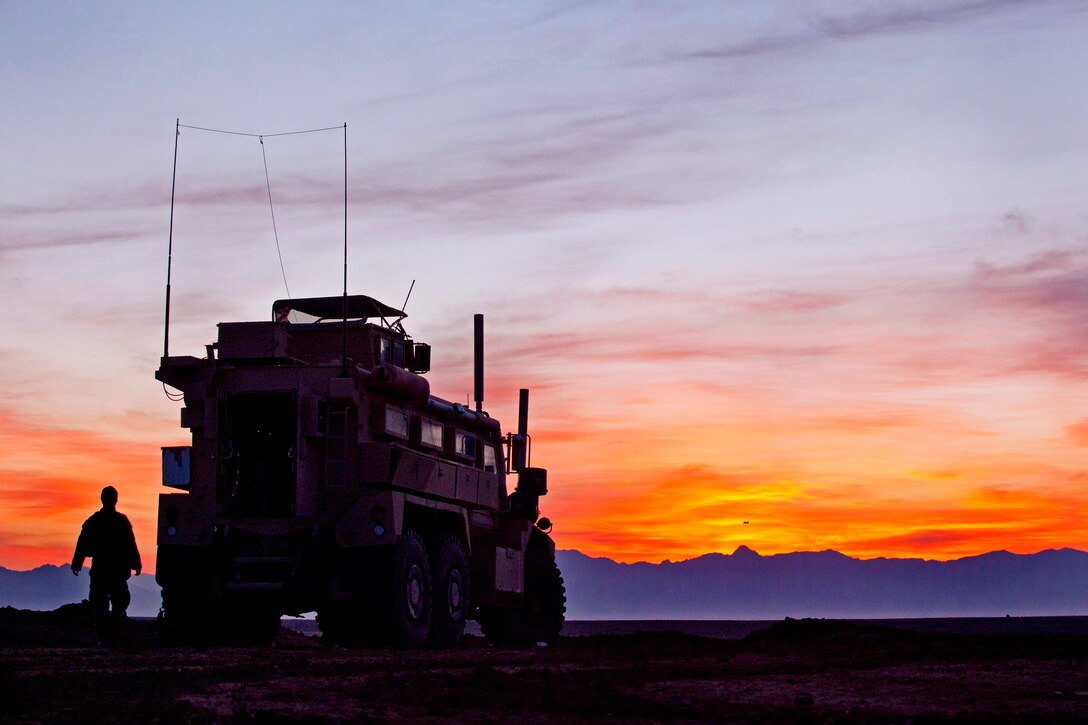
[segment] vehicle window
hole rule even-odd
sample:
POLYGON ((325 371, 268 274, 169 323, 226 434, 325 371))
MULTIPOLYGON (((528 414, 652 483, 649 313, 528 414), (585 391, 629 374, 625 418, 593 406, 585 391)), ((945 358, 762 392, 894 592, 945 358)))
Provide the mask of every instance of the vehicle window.
POLYGON ((497 470, 495 450, 493 446, 489 445, 483 445, 483 467, 486 472, 495 473, 497 470))
POLYGON ((409 435, 409 415, 404 411, 391 406, 386 406, 385 413, 385 433, 407 439, 409 435))
POLYGON ((405 345, 403 341, 380 337, 380 345, 379 360, 383 363, 389 363, 399 367, 405 367, 405 345))
POLYGON ((426 445, 438 448, 442 448, 442 436, 443 430, 441 424, 431 420, 424 418, 421 421, 421 442, 426 445))
POLYGON ((476 438, 461 431, 456 431, 456 452, 460 455, 475 460, 476 452, 476 438))

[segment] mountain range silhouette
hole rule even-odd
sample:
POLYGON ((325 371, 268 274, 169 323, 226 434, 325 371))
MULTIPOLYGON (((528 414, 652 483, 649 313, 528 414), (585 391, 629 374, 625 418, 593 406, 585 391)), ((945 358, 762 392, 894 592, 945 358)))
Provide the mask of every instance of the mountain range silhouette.
MULTIPOLYGON (((1063 547, 1025 555, 1000 551, 948 561, 888 558, 856 559, 832 550, 763 556, 743 545, 730 555, 715 553, 679 562, 621 564, 606 558, 593 558, 571 549, 556 552, 567 587, 567 618, 573 620, 772 620, 787 617, 876 618, 1043 616, 1088 616, 1088 552, 1063 547)), ((68 566, 45 565, 29 571, 15 571, 0 567, 0 606, 47 611, 86 598, 89 581, 85 573, 73 578, 68 566)), ((133 616, 156 616, 162 599, 152 574, 128 580, 133 597, 129 613, 133 616)))
POLYGON ((879 618, 1088 615, 1088 552, 1067 548, 1023 555, 1001 551, 949 561, 886 558, 856 559, 832 550, 763 556, 743 545, 731 555, 711 554, 680 562, 620 564, 605 558, 591 558, 576 551, 559 551, 557 555, 568 589, 568 619, 777 619, 785 617, 879 618))

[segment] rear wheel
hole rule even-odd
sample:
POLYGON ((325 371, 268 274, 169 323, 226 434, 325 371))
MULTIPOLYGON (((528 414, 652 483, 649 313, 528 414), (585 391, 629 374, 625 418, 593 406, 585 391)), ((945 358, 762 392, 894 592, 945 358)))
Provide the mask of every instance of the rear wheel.
POLYGON ((216 641, 228 644, 246 645, 267 644, 274 641, 280 629, 281 615, 278 609, 257 605, 249 605, 239 602, 228 602, 218 612, 216 641))
POLYGON ((359 616, 354 605, 354 601, 330 603, 318 610, 316 620, 324 642, 330 644, 355 644, 360 640, 361 634, 359 616))
POLYGON ((164 606, 159 615, 160 642, 167 645, 184 644, 204 644, 249 645, 266 644, 275 640, 280 627, 280 613, 278 609, 257 603, 240 601, 211 601, 195 596, 189 596, 164 586, 163 593, 164 606))
POLYGON ((426 643, 430 631, 432 596, 432 584, 429 563, 420 537, 415 531, 407 531, 396 547, 393 559, 392 585, 386 603, 385 618, 390 626, 394 646, 408 648, 419 647, 426 643))
POLYGON ((192 643, 198 641, 200 632, 198 625, 202 618, 201 613, 202 609, 194 598, 186 595, 187 588, 174 585, 163 585, 162 590, 163 605, 158 616, 159 640, 161 644, 170 646, 192 643))
POLYGON ((469 597, 469 573, 463 546, 457 538, 450 536, 440 540, 433 549, 430 563, 432 579, 433 603, 431 618, 430 643, 437 646, 451 646, 458 643, 464 631, 469 597))
POLYGON ((323 603, 318 608, 317 621, 324 642, 331 644, 354 645, 373 645, 382 644, 382 634, 387 640, 389 632, 383 617, 386 608, 385 601, 389 584, 392 552, 376 550, 358 554, 337 563, 343 575, 334 584, 338 596, 323 603))

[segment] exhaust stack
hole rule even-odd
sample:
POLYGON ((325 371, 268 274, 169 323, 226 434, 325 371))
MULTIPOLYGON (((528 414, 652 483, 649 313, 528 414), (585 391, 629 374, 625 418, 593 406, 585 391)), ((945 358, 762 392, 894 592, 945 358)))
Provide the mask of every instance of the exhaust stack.
POLYGON ((529 438, 527 430, 528 406, 528 400, 529 390, 522 388, 519 392, 518 426, 517 435, 513 437, 512 450, 512 469, 516 471, 521 472, 526 469, 528 461, 528 444, 529 438))
POLYGON ((484 315, 477 313, 474 317, 474 395, 476 412, 481 412, 484 398, 484 315))
POLYGON ((529 393, 529 389, 520 389, 519 394, 518 432, 519 436, 525 437, 527 433, 528 401, 529 393))

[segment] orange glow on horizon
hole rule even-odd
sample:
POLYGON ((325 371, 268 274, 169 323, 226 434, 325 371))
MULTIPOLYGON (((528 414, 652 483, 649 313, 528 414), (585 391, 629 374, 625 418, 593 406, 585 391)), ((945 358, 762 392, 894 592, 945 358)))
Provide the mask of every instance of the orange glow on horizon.
POLYGON ((132 520, 145 569, 153 571, 155 558, 155 520, 160 479, 160 455, 154 441, 140 438, 114 438, 106 434, 29 424, 10 411, 0 410, 0 448, 6 452, 0 463, 0 547, 0 565, 21 571, 45 564, 68 564, 83 521, 101 506, 99 495, 104 485, 114 485, 119 491, 118 509, 132 520))
MULTIPOLYGON (((638 372, 622 371, 606 378, 583 377, 564 387, 545 377, 525 379, 499 373, 491 401, 500 420, 511 421, 517 383, 532 387, 533 464, 549 469, 549 495, 541 501, 541 511, 552 519, 557 546, 624 562, 682 560, 713 552, 730 553, 743 544, 765 555, 830 548, 860 558, 888 557, 957 558, 1002 549, 1022 553, 1065 547, 1088 549, 1088 524, 1078 515, 1088 504, 1084 483, 1085 418, 1026 433, 1002 422, 955 414, 940 406, 864 400, 844 404, 821 397, 820 390, 787 401, 741 388, 698 385, 684 378, 658 381, 651 389, 639 384, 638 372)), ((155 519, 160 486, 159 446, 185 442, 185 433, 169 418, 104 422, 99 432, 25 421, 12 410, 0 410, 0 478, 0 565, 18 569, 67 562, 81 522, 98 507, 98 492, 108 482, 121 490, 120 509, 132 519, 147 569, 153 571, 155 519)))
POLYGON ((760 423, 750 418, 745 428, 667 424, 664 430, 624 428, 577 437, 564 430, 555 438, 540 430, 533 442, 554 484, 540 508, 554 520, 557 546, 624 562, 682 560, 710 552, 730 553, 743 544, 764 555, 830 548, 854 557, 955 559, 996 550, 1031 553, 1050 548, 1088 548, 1088 525, 1080 514, 1088 503, 1085 471, 1060 467, 1051 461, 1074 460, 1080 451, 1056 439, 1048 456, 1029 447, 1001 449, 985 436, 952 439, 940 417, 881 426, 818 419, 808 428, 771 417, 760 423))

